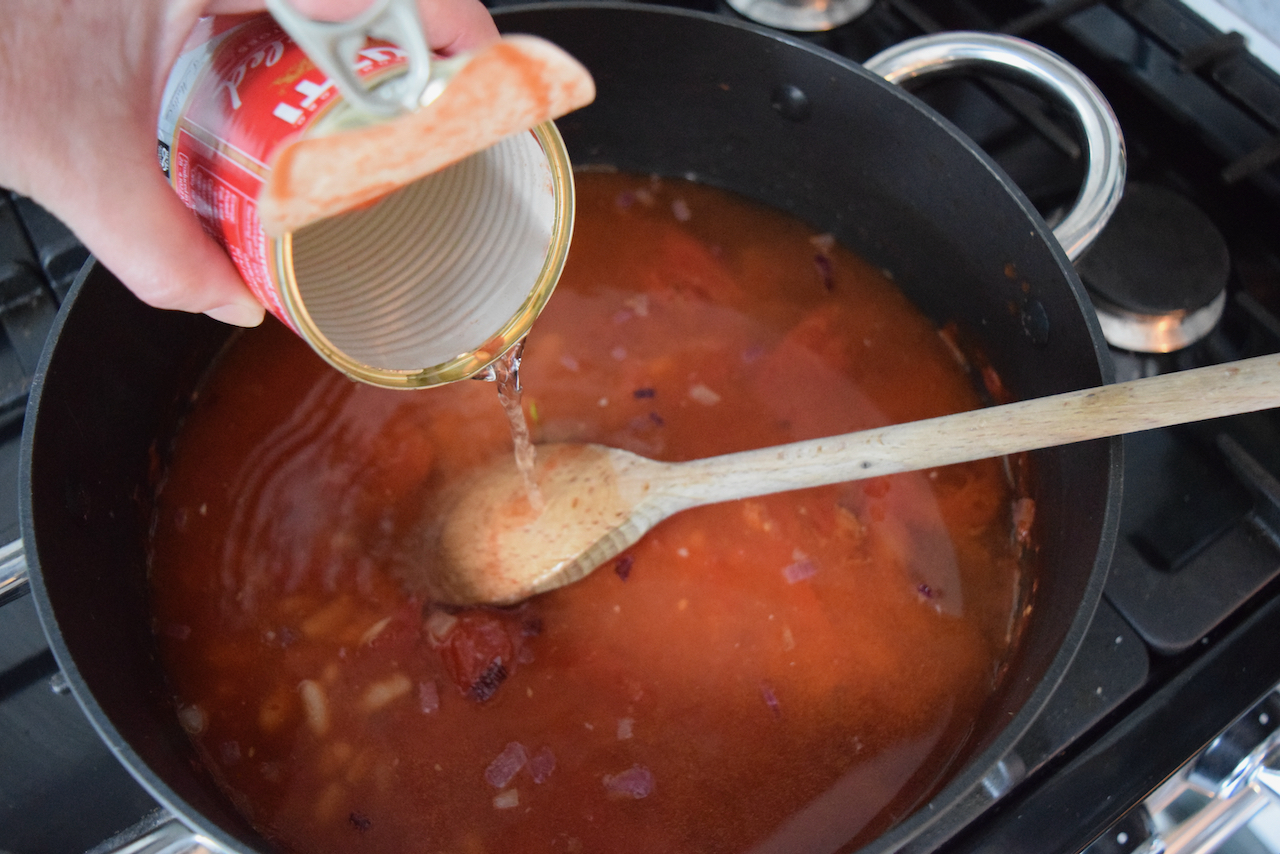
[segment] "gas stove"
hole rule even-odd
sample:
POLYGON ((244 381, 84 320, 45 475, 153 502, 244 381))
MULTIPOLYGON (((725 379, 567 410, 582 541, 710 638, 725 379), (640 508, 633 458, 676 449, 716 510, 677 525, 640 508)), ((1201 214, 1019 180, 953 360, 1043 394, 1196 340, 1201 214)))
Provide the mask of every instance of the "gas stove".
MULTIPOLYGON (((1041 716, 984 784, 911 843, 907 851, 1102 852, 1210 851, 1276 797, 1280 745, 1280 412, 1268 412, 1134 435, 1125 440, 1125 485, 1121 529, 1104 597, 1082 649, 1041 716)), ((798 28, 793 35, 859 62, 913 35, 953 29, 1014 33, 1058 52, 1099 85, 1120 118, 1129 154, 1129 187, 1111 224, 1077 266, 1108 334, 1119 380, 1280 352, 1280 25, 1273 0, 825 0, 686 0, 684 8, 798 28)), ((4 583, 16 566, 0 551, 0 852, 197 851, 206 846, 154 802, 117 763, 66 690, 27 597, 4 583)), ((0 202, 0 539, 16 539, 18 444, 27 390, 53 316, 87 253, 66 229, 32 202, 5 194, 0 202)), ((915 92, 972 137, 1011 175, 1051 225, 1072 205, 1083 171, 1079 141, 1050 103, 1001 81, 970 77, 930 82, 915 92)))

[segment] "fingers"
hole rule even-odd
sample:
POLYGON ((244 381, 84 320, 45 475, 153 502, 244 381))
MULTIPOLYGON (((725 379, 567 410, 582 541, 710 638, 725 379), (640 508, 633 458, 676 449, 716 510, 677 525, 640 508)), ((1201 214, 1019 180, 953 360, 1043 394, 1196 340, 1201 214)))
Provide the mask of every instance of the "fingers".
POLYGON ((479 0, 419 0, 419 7, 431 49, 445 56, 476 49, 498 39, 499 35, 491 15, 479 0))
POLYGON ((104 5, 96 0, 62 0, 54 5, 38 0, 19 0, 0 17, 0 38, 6 62, 0 63, 0 118, 5 118, 0 182, 30 196, 67 224, 103 264, 145 301, 157 307, 207 313, 242 324, 260 323, 264 311, 246 288, 226 255, 203 231, 166 182, 155 160, 155 105, 175 49, 195 22, 194 0, 153 0, 104 5))
MULTIPOLYGON (((445 56, 482 47, 498 38, 498 32, 491 16, 480 0, 418 0, 420 15, 431 49, 445 56)), ((373 0, 290 0, 299 11, 317 20, 339 21, 350 19, 369 7, 373 0)), ((265 10, 265 0, 212 0, 206 10, 215 14, 265 10)))
POLYGON ((204 313, 218 320, 238 326, 255 326, 263 322, 264 310, 245 285, 225 252, 204 232, 194 214, 185 208, 153 163, 146 159, 130 168, 114 163, 115 175, 99 176, 100 186, 72 199, 55 199, 46 203, 78 236, 98 260, 142 300, 158 308, 204 313))
MULTIPOLYGON (((144 301, 161 308, 200 312, 237 325, 257 325, 264 311, 245 285, 224 251, 208 236, 165 181, 154 160, 155 106, 174 59, 200 13, 261 10, 264 0, 151 0, 118 6, 90 0, 61 0, 56 4, 24 0, 0 17, 0 45, 8 62, 0 62, 0 117, 6 120, 5 158, 0 158, 0 182, 32 197, 65 222, 103 264, 144 301), (79 57, 84 67, 97 70, 91 87, 63 58, 65 54, 79 57)), ((473 49, 498 38, 495 24, 479 0, 418 0, 432 48, 444 54, 473 49)), ((335 13, 345 19, 366 8, 370 0, 292 0, 309 14, 335 13)))

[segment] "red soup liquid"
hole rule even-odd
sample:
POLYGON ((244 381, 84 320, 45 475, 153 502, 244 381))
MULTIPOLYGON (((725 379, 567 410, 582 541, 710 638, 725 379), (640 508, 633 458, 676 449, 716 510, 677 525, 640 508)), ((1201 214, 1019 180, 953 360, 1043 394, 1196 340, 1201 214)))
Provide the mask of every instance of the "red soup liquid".
MULTIPOLYGON (((155 626, 180 719, 218 784, 260 831, 286 852, 457 852, 739 852, 764 843, 816 851, 869 840, 907 814, 947 778, 1010 653, 1026 603, 1014 517, 1027 511, 996 460, 704 507, 677 515, 586 580, 509 609, 444 609, 405 589, 397 579, 422 571, 423 508, 436 490, 513 447, 507 422, 492 385, 475 381, 409 394, 348 382, 275 323, 239 337, 207 379, 176 439, 156 508, 151 565, 155 626)), ((954 350, 882 274, 800 223, 722 192, 683 182, 614 174, 579 175, 577 232, 563 281, 526 343, 523 406, 536 442, 588 440, 667 460, 689 459, 939 415, 980 405, 954 350)))

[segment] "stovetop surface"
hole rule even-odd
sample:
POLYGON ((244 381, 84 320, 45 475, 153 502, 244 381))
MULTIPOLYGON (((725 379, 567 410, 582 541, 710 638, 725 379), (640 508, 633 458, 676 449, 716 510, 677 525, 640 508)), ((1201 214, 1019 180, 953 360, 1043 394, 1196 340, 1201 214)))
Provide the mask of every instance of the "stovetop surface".
MULTIPOLYGON (((1122 527, 1103 602, 1076 661, 1045 711, 1005 762, 1006 780, 991 779, 908 850, 1079 852, 1280 681, 1280 415, 1263 413, 1127 437, 1122 527)), ((1115 351, 1120 379, 1280 351, 1280 77, 1246 48, 1190 13, 1178 0, 1040 3, 1035 0, 878 0, 864 16, 836 30, 802 37, 860 62, 884 47, 925 31, 955 28, 1015 31, 1066 56, 1101 86, 1119 116, 1128 145, 1130 181, 1174 190, 1209 216, 1230 251, 1231 266, 1225 318, 1207 339, 1173 355, 1145 356, 1115 351)), ((0 608, 0 852, 82 852, 151 814, 156 805, 111 755, 60 681, 29 596, 0 608)), ((54 314, 86 252, 62 225, 28 200, 0 194, 0 534, 5 542, 18 536, 17 483, 20 430, 27 389, 54 314)), ((1077 143, 1040 104, 977 84, 943 84, 917 92, 972 136, 1005 168, 1051 223, 1073 199, 1081 170, 1077 143)), ((737 17, 719 0, 689 0, 684 6, 737 17)))

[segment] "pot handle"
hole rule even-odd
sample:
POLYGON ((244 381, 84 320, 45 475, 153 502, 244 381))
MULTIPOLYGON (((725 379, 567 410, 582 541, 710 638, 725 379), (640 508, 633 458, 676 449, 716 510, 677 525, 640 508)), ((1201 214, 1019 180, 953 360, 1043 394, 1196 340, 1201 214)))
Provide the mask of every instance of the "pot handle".
POLYGON ((28 569, 22 540, 18 539, 0 548, 0 606, 20 597, 28 591, 28 569))
POLYGON ((1074 113, 1087 145, 1088 161, 1086 176, 1073 209, 1052 231, 1072 261, 1076 260, 1098 235, 1116 208, 1123 190, 1126 170, 1124 143, 1119 123, 1102 93, 1087 77, 1055 54, 1035 44, 1015 37, 976 32, 947 32, 910 39, 878 53, 864 63, 864 67, 892 83, 900 84, 919 77, 964 67, 980 66, 1018 81, 1033 83, 1064 100, 1074 113))

